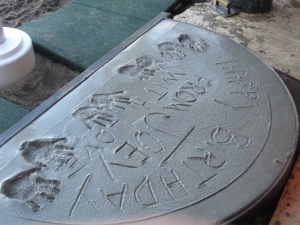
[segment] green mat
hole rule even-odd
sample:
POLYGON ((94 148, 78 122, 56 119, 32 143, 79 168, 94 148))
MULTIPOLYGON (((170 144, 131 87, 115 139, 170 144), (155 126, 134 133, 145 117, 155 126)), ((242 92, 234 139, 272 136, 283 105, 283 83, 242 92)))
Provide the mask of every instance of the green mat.
POLYGON ((29 34, 33 41, 35 47, 48 53, 76 68, 83 70, 91 65, 111 50, 136 31, 161 12, 165 10, 176 2, 175 0, 75 0, 63 8, 40 19, 20 27, 20 29, 29 34))
POLYGON ((103 10, 117 14, 134 18, 140 19, 145 21, 149 21, 161 12, 166 10, 176 1, 172 0, 99 0, 73 0, 73 3, 79 4, 103 10))
POLYGON ((0 135, 6 130, 16 123, 17 122, 22 118, 29 113, 29 111, 16 105, 15 104, 0 97, 0 135))

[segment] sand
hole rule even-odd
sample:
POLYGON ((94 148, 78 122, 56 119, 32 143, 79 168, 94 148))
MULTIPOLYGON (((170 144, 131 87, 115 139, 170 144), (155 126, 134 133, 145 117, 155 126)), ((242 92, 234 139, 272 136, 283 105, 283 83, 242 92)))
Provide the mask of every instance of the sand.
MULTIPOLYGON (((10 100, 20 106, 32 110, 56 92, 80 73, 79 71, 73 71, 65 64, 61 62, 56 62, 50 59, 43 53, 35 50, 37 64, 35 70, 31 73, 23 80, 15 84, 0 89, 0 94, 1 96, 10 100)), ((0 14, 4 27, 17 27, 30 22, 57 10, 62 7, 71 2, 73 0, 0 0, 0 14)))
POLYGON ((62 62, 56 62, 49 59, 43 53, 39 52, 35 52, 37 64, 35 70, 30 74, 23 80, 15 84, 8 86, 4 88, 0 88, 0 93, 3 97, 7 98, 16 104, 24 108, 32 110, 56 92, 80 73, 77 71, 73 71, 69 68, 62 62))
POLYGON ((9 27, 17 27, 32 21, 33 20, 37 19, 57 10, 58 9, 71 2, 73 0, 0 0, 0 13, 2 20, 4 26, 9 27))

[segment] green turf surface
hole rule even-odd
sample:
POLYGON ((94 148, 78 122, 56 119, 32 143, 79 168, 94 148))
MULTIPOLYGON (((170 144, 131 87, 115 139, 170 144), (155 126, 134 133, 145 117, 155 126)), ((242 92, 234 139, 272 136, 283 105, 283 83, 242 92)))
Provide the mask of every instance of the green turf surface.
POLYGON ((0 97, 0 135, 6 130, 9 128, 17 122, 22 118, 29 113, 29 111, 16 105, 15 104, 0 97))
POLYGON ((84 5, 95 8, 100 9, 122 15, 147 21, 149 21, 161 12, 167 10, 176 0, 100 0, 102 1, 96 0, 73 0, 73 3, 84 5))
POLYGON ((145 21, 108 12, 94 8, 71 3, 60 10, 40 19, 21 27, 22 30, 28 33, 31 37, 35 46, 40 47, 54 54, 59 58, 77 67, 84 69, 92 64, 141 27, 145 24, 145 21))
POLYGON ((35 21, 18 28, 29 34, 33 41, 34 47, 44 51, 76 68, 84 70, 95 62, 144 25, 161 12, 165 10, 175 2, 175 0, 74 0, 73 2, 61 9, 35 21))

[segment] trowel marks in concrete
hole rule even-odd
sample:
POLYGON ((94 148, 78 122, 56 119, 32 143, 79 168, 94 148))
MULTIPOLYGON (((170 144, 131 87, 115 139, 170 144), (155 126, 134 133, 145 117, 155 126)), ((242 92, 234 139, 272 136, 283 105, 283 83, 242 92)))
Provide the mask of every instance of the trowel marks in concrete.
POLYGON ((15 150, 16 154, 6 166, 1 166, 0 174, 1 186, 0 207, 1 211, 22 218, 67 224, 90 224, 96 221, 105 224, 126 222, 150 218, 184 208, 214 196, 245 173, 260 154, 270 133, 271 122, 270 99, 257 73, 242 60, 200 32, 180 28, 167 31, 146 45, 140 40, 121 53, 66 96, 27 128, 20 132, 19 144, 6 143, 0 151, 15 150), (26 136, 26 129, 32 129, 32 136, 26 136))

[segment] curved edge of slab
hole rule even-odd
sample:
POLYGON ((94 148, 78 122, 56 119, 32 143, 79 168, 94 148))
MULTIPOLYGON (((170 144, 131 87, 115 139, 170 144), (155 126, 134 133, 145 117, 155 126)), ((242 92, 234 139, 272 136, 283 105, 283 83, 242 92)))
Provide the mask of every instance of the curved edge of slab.
MULTIPOLYGON (((199 221, 209 220, 216 224, 221 223, 225 224, 242 220, 248 216, 250 216, 266 204, 267 204, 282 190, 293 163, 298 136, 298 118, 295 106, 291 96, 286 87, 273 69, 256 56, 238 44, 222 36, 192 25, 181 23, 166 19, 161 22, 167 27, 170 25, 177 31, 187 31, 194 35, 201 35, 211 42, 221 46, 249 66, 251 70, 255 72, 259 78, 269 98, 270 103, 272 121, 269 134, 265 145, 259 155, 247 170, 232 183, 216 193, 199 202, 192 205, 164 215, 141 221, 126 223, 129 224, 156 224, 170 221, 171 218, 186 217, 199 221), (281 95, 281 98, 276 98, 281 95)), ((4 216, 5 220, 13 222, 22 220, 32 224, 48 224, 50 223, 37 222, 4 216)), ((152 30, 155 32, 155 26, 152 30)), ((161 29, 159 32, 165 32, 161 29)))

